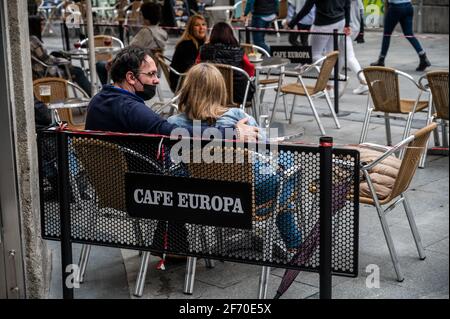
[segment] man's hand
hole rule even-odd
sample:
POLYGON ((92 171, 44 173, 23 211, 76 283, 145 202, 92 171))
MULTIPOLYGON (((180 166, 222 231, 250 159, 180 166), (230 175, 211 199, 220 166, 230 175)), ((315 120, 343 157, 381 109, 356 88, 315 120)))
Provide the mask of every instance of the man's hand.
POLYGON ((245 124, 246 123, 247 123, 249 119, 245 118, 241 120, 236 124, 237 135, 237 139, 241 141, 248 142, 257 142, 258 138, 259 128, 245 124))
POLYGON ((349 27, 345 27, 343 31, 347 36, 350 36, 351 34, 351 28, 349 27))

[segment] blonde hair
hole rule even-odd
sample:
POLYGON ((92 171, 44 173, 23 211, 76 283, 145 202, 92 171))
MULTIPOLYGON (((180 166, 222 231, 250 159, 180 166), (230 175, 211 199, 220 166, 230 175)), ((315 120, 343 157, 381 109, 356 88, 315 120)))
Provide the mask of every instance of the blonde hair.
POLYGON ((225 81, 220 71, 214 65, 206 63, 200 63, 192 67, 187 73, 182 85, 179 103, 179 110, 185 113, 188 118, 192 120, 199 120, 206 121, 210 124, 214 124, 217 118, 223 115, 229 109, 225 107, 227 99, 227 93, 225 81))
POLYGON ((201 20, 205 22, 206 24, 206 19, 202 15, 196 14, 191 16, 190 16, 186 24, 185 30, 176 45, 177 46, 182 42, 188 40, 192 40, 198 49, 199 45, 198 39, 193 35, 193 30, 194 26, 197 21, 197 20, 201 20))

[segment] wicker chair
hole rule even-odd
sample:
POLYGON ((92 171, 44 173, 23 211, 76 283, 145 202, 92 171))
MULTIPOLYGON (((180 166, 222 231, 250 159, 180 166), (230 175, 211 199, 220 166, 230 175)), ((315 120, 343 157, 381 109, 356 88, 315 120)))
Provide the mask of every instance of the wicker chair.
POLYGON ((407 120, 403 135, 402 140, 406 139, 409 135, 413 118, 416 112, 426 109, 428 106, 428 101, 420 101, 422 94, 426 92, 411 76, 403 72, 391 68, 383 67, 368 67, 362 70, 367 81, 370 93, 368 97, 367 109, 359 143, 364 143, 366 139, 370 122, 370 118, 373 111, 384 112, 386 131, 387 145, 392 145, 392 141, 390 125, 390 114, 403 114, 407 115, 407 120), (405 78, 413 83, 418 89, 418 95, 415 100, 409 99, 400 99, 400 88, 399 77, 405 78))
MULTIPOLYGON (((436 119, 441 119, 442 137, 442 146, 448 150, 449 145, 447 128, 449 119, 449 84, 448 71, 431 71, 420 78, 419 83, 424 89, 424 90, 429 89, 431 92, 429 104, 433 106, 429 108, 428 115, 427 124, 431 123, 436 119), (428 80, 428 84, 423 84, 424 79, 428 80), (433 109, 435 109, 435 113, 433 115, 433 109)), ((441 145, 439 137, 439 133, 435 130, 435 146, 440 146, 441 145)), ((420 163, 419 167, 423 168, 425 165, 427 152, 425 152, 420 163)))
MULTIPOLYGON (((389 147, 380 147, 385 153, 379 152, 377 158, 366 162, 361 167, 364 179, 360 186, 360 203, 372 205, 377 209, 378 214, 391 257, 393 262, 398 281, 403 281, 404 277, 401 270, 397 254, 387 222, 385 215, 402 202, 403 204, 416 245, 420 259, 424 260, 426 256, 414 218, 409 204, 406 198, 405 193, 408 189, 417 169, 422 154, 426 146, 430 133, 437 127, 436 123, 433 123, 418 131, 391 148, 389 147), (387 160, 395 161, 399 168, 392 186, 385 193, 377 183, 377 172, 374 172, 378 165, 386 164, 387 160), (402 160, 396 158, 392 155, 401 148, 407 148, 402 160), (385 210, 381 205, 389 205, 385 210)), ((373 144, 360 144, 374 149, 373 144)), ((362 160, 364 148, 360 150, 362 160)))
MULTIPOLYGON (((107 142, 92 139, 78 138, 74 138, 73 143, 77 157, 86 171, 90 182, 95 190, 96 200, 96 209, 99 214, 94 214, 88 224, 91 229, 91 238, 95 238, 97 230, 98 219, 103 211, 105 216, 111 216, 118 219, 127 219, 125 196, 125 173, 130 170, 128 161, 138 161, 146 166, 150 169, 159 172, 165 170, 161 166, 150 158, 146 157, 131 149, 107 142), (110 182, 115 180, 115 184, 110 182), (95 161, 91 160, 95 157, 95 161)), ((136 282, 134 296, 142 296, 150 255, 149 251, 142 252, 140 267, 136 282)), ((150 238, 145 238, 141 228, 141 223, 150 223, 149 227, 156 230, 157 222, 153 220, 148 221, 144 221, 137 219, 132 219, 133 229, 136 238, 136 242, 141 243, 148 242, 150 238)), ((79 261, 80 270, 79 275, 79 282, 83 283, 91 248, 91 245, 83 244, 79 261)))
MULTIPOLYGON (((94 47, 120 47, 122 50, 124 47, 124 45, 122 41, 118 38, 108 35, 95 35, 94 38, 94 47), (105 42, 109 42, 112 44, 105 45, 105 42)), ((113 58, 113 54, 111 53, 96 53, 95 56, 96 61, 109 61, 113 58)), ((88 38, 87 38, 80 42, 82 46, 86 46, 88 42, 88 38)))
MULTIPOLYGON (((338 51, 334 51, 310 65, 305 65, 300 69, 298 71, 297 78, 298 78, 297 82, 281 86, 277 91, 276 101, 280 95, 294 94, 294 97, 289 122, 292 123, 297 95, 306 96, 309 102, 311 109, 316 120, 322 135, 326 134, 316 109, 313 102, 313 99, 323 96, 325 96, 328 106, 335 122, 337 128, 341 128, 333 107, 330 98, 326 89, 329 78, 338 59, 339 53, 338 51), (304 83, 303 75, 314 69, 319 70, 319 65, 321 65, 318 78, 314 86, 309 86, 304 83)), ((275 112, 275 106, 272 111, 272 119, 275 112)))
MULTIPOLYGON (((60 78, 41 78, 33 81, 33 88, 34 94, 36 98, 40 99, 40 91, 39 87, 42 85, 49 85, 51 89, 50 103, 59 102, 66 100, 69 96, 69 87, 73 90, 75 97, 80 97, 84 98, 89 99, 88 95, 84 90, 74 83, 60 78)), ((73 116, 71 108, 60 108, 57 110, 53 110, 56 118, 58 118, 62 121, 67 122, 68 128, 72 130, 84 130, 85 123, 75 123, 73 116)))
MULTIPOLYGON (((244 110, 248 105, 247 98, 251 83, 252 83, 253 79, 249 77, 246 71, 240 68, 234 66, 221 64, 217 64, 213 63, 214 66, 218 68, 224 78, 226 86, 227 92, 227 107, 238 107, 244 110), (234 85, 235 73, 239 73, 243 77, 244 77, 246 81, 245 94, 244 92, 243 102, 240 104, 235 101, 234 92, 234 85)), ((254 110, 254 106, 253 104, 253 112, 254 110)))

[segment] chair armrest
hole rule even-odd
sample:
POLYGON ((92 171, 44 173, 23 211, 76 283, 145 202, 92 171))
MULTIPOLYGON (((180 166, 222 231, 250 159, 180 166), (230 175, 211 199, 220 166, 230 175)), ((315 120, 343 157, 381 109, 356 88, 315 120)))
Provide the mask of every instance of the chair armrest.
POLYGON ((404 72, 397 70, 395 70, 395 73, 400 76, 407 79, 413 83, 419 90, 427 92, 428 90, 423 87, 417 82, 416 82, 412 76, 404 72))
POLYGON ((375 150, 381 151, 384 152, 389 150, 393 147, 389 146, 388 146, 372 143, 363 143, 358 145, 361 146, 375 150))
POLYGON ((411 135, 411 136, 400 142, 394 146, 389 150, 385 152, 372 162, 370 164, 362 165, 360 170, 367 171, 371 169, 385 159, 395 153, 395 152, 409 144, 409 143, 415 139, 415 135, 411 135))

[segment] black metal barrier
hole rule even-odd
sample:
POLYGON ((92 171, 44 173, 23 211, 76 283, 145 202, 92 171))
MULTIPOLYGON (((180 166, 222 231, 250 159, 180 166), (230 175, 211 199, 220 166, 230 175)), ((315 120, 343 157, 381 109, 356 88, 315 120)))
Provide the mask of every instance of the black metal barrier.
MULTIPOLYGON (((271 34, 277 33, 282 34, 298 33, 299 34, 319 36, 333 36, 333 50, 339 51, 339 40, 342 36, 344 47, 344 67, 343 69, 345 77, 344 79, 339 78, 339 72, 341 68, 339 64, 339 59, 335 65, 332 79, 334 82, 334 97, 335 95, 334 104, 335 112, 339 115, 339 82, 343 81, 347 81, 347 44, 346 39, 347 35, 345 33, 341 33, 336 29, 331 32, 314 32, 303 30, 285 30, 265 29, 249 27, 243 28, 234 28, 238 31, 239 42, 242 43, 242 37, 241 33, 244 32, 245 36, 245 43, 251 43, 250 38, 250 34, 254 32, 261 32, 271 34)), ((302 77, 306 78, 316 79, 318 75, 306 75, 302 77)), ((297 47, 293 46, 292 48, 294 49, 297 47)))
POLYGON ((273 267, 320 272, 321 298, 331 298, 331 275, 358 276, 359 174, 359 153, 354 150, 333 147, 331 139, 321 139, 321 146, 289 145, 258 145, 234 143, 229 141, 172 140, 168 137, 137 135, 109 134, 47 130, 38 134, 42 238, 50 240, 61 240, 64 298, 73 298, 73 289, 65 284, 69 274, 63 270, 72 263, 72 243, 97 245, 215 259, 273 267))

